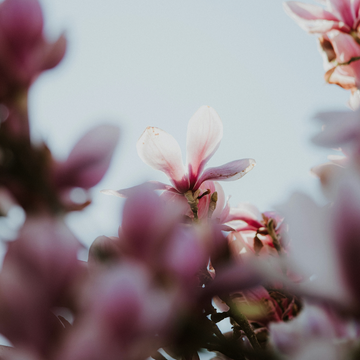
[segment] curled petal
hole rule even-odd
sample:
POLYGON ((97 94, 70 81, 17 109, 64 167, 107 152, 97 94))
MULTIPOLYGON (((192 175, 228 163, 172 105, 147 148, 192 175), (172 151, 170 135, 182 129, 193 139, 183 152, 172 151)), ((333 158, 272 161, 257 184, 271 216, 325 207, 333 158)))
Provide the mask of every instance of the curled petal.
POLYGON ((188 125, 187 134, 187 160, 190 183, 190 187, 194 186, 206 163, 216 151, 219 145, 223 135, 223 126, 220 118, 216 111, 209 106, 201 106, 191 118, 188 125))
POLYGON ((169 178, 179 192, 186 192, 188 189, 188 181, 185 175, 185 172, 182 160, 181 150, 176 140, 171 135, 160 129, 155 127, 147 127, 137 142, 137 150, 140 157, 146 164, 154 168, 154 169, 163 171, 169 178))
POLYGON ((231 224, 232 227, 236 226, 236 229, 247 230, 256 230, 264 226, 261 221, 261 214, 258 209, 254 206, 250 204, 245 203, 243 204, 239 204, 239 206, 235 208, 230 208, 228 215, 225 222, 238 221, 243 222, 235 225, 231 224))
POLYGON ((298 2, 294 1, 288 1, 283 4, 285 12, 302 28, 306 31, 310 33, 325 33, 333 29, 339 29, 346 30, 350 33, 350 29, 331 13, 318 6, 298 2))
POLYGON ((64 188, 78 186, 86 189, 96 185, 102 178, 105 174, 110 164, 113 152, 117 144, 119 137, 119 128, 109 125, 103 125, 94 128, 87 133, 83 137, 75 146, 71 152, 67 160, 55 168, 54 180, 58 187, 64 188))
MULTIPOLYGON (((106 189, 99 191, 102 193, 107 195, 111 195, 123 198, 126 198, 130 196, 134 195, 144 187, 144 183, 136 186, 125 189, 116 190, 106 189)), ((154 181, 150 181, 146 183, 145 183, 148 189, 153 191, 156 190, 169 190, 169 191, 174 188, 173 187, 169 185, 160 182, 154 181)))
POLYGON ((194 187, 195 191, 203 182, 208 180, 217 181, 231 181, 239 179, 251 170, 256 164, 255 160, 251 159, 242 159, 233 161, 221 166, 207 169, 198 180, 194 187))

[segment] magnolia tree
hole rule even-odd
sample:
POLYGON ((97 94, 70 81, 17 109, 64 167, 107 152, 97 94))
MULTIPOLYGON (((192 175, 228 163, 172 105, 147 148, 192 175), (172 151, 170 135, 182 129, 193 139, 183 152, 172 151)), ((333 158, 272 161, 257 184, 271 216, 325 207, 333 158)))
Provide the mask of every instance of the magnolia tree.
POLYGON ((0 5, 0 215, 6 220, 12 207, 21 207, 27 215, 14 240, 6 243, 6 252, 0 274, 0 333, 12 344, 1 348, 0 359, 59 360, 124 359, 128 360, 163 359, 195 360, 204 357, 216 359, 358 359, 360 355, 360 198, 360 112, 360 0, 323 0, 317 5, 289 2, 284 4, 286 12, 308 32, 318 34, 319 47, 324 58, 326 81, 351 90, 350 111, 317 114, 324 130, 312 140, 320 146, 339 149, 342 153, 312 170, 320 179, 328 205, 321 207, 305 194, 294 194, 279 210, 260 213, 254 205, 242 204, 232 208, 218 181, 237 181, 254 168, 255 159, 234 160, 217 167, 207 168, 206 164, 218 148, 223 135, 223 125, 217 112, 209 106, 201 106, 188 122, 186 166, 183 162, 179 145, 171 135, 156 127, 147 127, 137 142, 137 153, 146 164, 165 173, 169 179, 169 185, 153 181, 135 187, 119 190, 102 190, 106 194, 126 198, 117 236, 98 236, 91 245, 87 263, 77 259, 82 246, 64 222, 65 215, 72 211, 82 211, 90 202, 89 196, 80 204, 70 195, 80 187, 85 194, 102 179, 108 168, 119 137, 118 129, 109 125, 102 125, 87 132, 74 147, 65 161, 56 161, 45 143, 32 143, 28 115, 28 91, 39 74, 58 65, 67 49, 64 35, 51 43, 44 37, 42 12, 38 0, 5 0, 0 5))

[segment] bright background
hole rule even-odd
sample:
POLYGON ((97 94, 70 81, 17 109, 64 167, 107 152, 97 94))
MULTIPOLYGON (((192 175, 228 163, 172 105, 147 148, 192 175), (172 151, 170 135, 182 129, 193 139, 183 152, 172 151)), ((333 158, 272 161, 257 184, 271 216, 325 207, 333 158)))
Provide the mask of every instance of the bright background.
POLYGON ((315 112, 322 110, 345 109, 349 94, 336 86, 326 85, 323 77, 322 60, 317 51, 316 37, 305 34, 282 10, 282 1, 204 0, 101 0, 43 0, 48 35, 54 37, 65 29, 69 44, 66 58, 56 69, 41 76, 32 89, 30 100, 33 137, 44 139, 58 158, 65 158, 74 144, 87 129, 105 122, 115 124, 121 128, 121 139, 108 174, 94 190, 93 204, 83 213, 70 215, 68 220, 71 227, 81 240, 88 245, 99 235, 116 235, 124 200, 100 194, 99 190, 104 188, 117 189, 129 187, 150 179, 168 182, 166 176, 142 163, 136 152, 136 141, 147 126, 157 126, 170 133, 177 139, 185 155, 187 121, 201 105, 210 105, 216 109, 223 121, 224 127, 223 141, 208 165, 216 166, 236 159, 250 157, 257 161, 257 166, 243 178, 235 182, 222 183, 226 193, 232 196, 231 205, 246 201, 256 204, 262 212, 286 200, 293 190, 302 190, 312 194, 319 193, 318 181, 308 172, 311 167, 326 160, 326 151, 312 146, 309 140, 320 128, 311 118, 315 112))

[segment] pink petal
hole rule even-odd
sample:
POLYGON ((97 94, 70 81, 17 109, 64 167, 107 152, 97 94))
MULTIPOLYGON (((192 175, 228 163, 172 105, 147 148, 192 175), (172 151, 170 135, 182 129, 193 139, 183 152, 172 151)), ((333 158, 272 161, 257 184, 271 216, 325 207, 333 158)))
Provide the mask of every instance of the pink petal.
POLYGON ((253 287, 259 285, 263 279, 263 275, 260 269, 255 266, 248 263, 244 263, 240 264, 231 264, 226 267, 217 269, 215 279, 210 284, 205 287, 203 294, 204 297, 212 297, 215 295, 230 294, 228 293, 253 287))
MULTIPOLYGON (((125 189, 116 190, 106 189, 99 191, 102 193, 107 195, 111 195, 123 198, 126 198, 130 196, 134 195, 144 187, 144 183, 136 186, 125 189)), ((160 182, 154 181, 150 181, 145 183, 147 185, 148 189, 153 191, 158 190, 169 190, 173 189, 173 187, 169 185, 160 182)))
POLYGON ((360 46, 351 35, 342 32, 340 31, 334 30, 328 33, 328 37, 332 44, 334 48, 337 58, 336 60, 340 63, 347 62, 352 58, 360 56, 360 46))
POLYGON ((330 84, 335 84, 341 87, 346 90, 349 90, 354 91, 356 88, 356 81, 353 75, 353 71, 351 67, 349 66, 336 66, 338 67, 334 67, 325 73, 325 81, 330 84))
POLYGON ((358 184, 356 181, 355 185, 349 181, 346 180, 339 192, 338 198, 335 204, 334 215, 334 219, 332 226, 335 237, 335 241, 336 253, 340 262, 341 268, 341 273, 344 282, 348 287, 354 296, 355 300, 359 298, 360 292, 360 285, 358 276, 360 269, 359 257, 360 255, 360 244, 359 240, 360 222, 359 223, 360 208, 359 204, 360 196, 358 189, 358 184))
POLYGON ((43 27, 43 14, 39 2, 36 0, 5 0, 0 7, 0 28, 10 42, 13 47, 13 50, 20 50, 26 45, 33 44, 41 39, 43 27))
POLYGON ((357 0, 355 4, 350 4, 349 0, 345 1, 343 0, 328 0, 328 5, 330 5, 330 11, 343 21, 343 22, 351 28, 355 25, 355 19, 358 15, 353 12, 357 7, 358 9, 358 2, 357 0))
MULTIPOLYGON (((351 60, 360 56, 360 45, 356 42, 352 36, 338 31, 332 31, 327 34, 333 46, 334 50, 336 54, 336 59, 338 63, 345 63, 351 60)), ((356 87, 360 87, 360 60, 356 60, 347 65, 341 65, 340 69, 343 71, 343 74, 354 78, 356 87)), ((330 80, 334 81, 332 75, 330 80)))
POLYGON ((312 140, 316 145, 333 148, 342 147, 348 143, 354 141, 360 137, 360 132, 359 113, 350 111, 344 112, 338 112, 335 111, 331 112, 324 112, 316 114, 315 118, 320 120, 323 124, 323 131, 316 135, 312 140))
POLYGON ((45 69, 50 69, 56 66, 62 60, 65 55, 66 50, 67 46, 67 41, 63 33, 54 43, 48 44, 45 45, 45 52, 43 62, 42 69, 47 70, 45 69))
POLYGON ((206 169, 202 175, 195 184, 194 189, 195 191, 205 181, 209 180, 216 181, 231 181, 239 179, 251 170, 256 164, 255 160, 251 159, 243 159, 239 160, 236 160, 221 166, 212 168, 206 169))
POLYGON ((184 195, 177 193, 179 192, 172 191, 175 189, 171 188, 173 189, 166 190, 160 195, 160 199, 162 200, 171 206, 179 210, 179 212, 185 215, 189 215, 192 213, 188 203, 184 195))
POLYGON ((165 173, 169 178, 179 192, 186 192, 188 189, 188 181, 185 174, 185 170, 182 161, 181 150, 176 140, 171 135, 160 129, 155 127, 147 127, 137 142, 137 150, 140 157, 146 164, 165 173))
POLYGON ((350 32, 350 28, 346 27, 344 30, 344 24, 340 24, 340 20, 331 13, 318 6, 292 1, 288 1, 283 4, 285 12, 302 28, 306 31, 313 33, 325 33, 333 29, 338 29, 342 28, 342 30, 350 32))
POLYGON ((196 275, 200 269, 206 267, 208 260, 208 255, 205 250, 205 248, 193 228, 183 226, 179 226, 176 230, 168 244, 167 247, 164 264, 167 270, 173 272, 183 281, 191 285, 197 280, 196 275))
POLYGON ((351 12, 352 16, 355 21, 352 25, 353 28, 356 28, 359 17, 360 4, 360 0, 352 0, 351 3, 351 12))
POLYGON ((122 221, 123 246, 127 253, 134 257, 151 263, 159 261, 160 251, 163 247, 168 235, 172 230, 174 226, 179 220, 181 214, 178 208, 171 206, 163 201, 155 192, 148 188, 147 184, 144 184, 139 190, 128 198, 124 206, 122 221))
POLYGON ((188 125, 187 134, 187 160, 190 183, 190 187, 193 187, 207 162, 210 159, 217 149, 223 136, 223 126, 220 118, 214 109, 209 106, 201 106, 191 118, 188 125))
POLYGON ((119 138, 119 128, 109 125, 103 125, 92 129, 80 139, 71 152, 67 160, 55 168, 54 180, 57 186, 62 188, 71 187, 81 187, 87 189, 97 184, 104 176, 110 164, 111 159, 119 138))

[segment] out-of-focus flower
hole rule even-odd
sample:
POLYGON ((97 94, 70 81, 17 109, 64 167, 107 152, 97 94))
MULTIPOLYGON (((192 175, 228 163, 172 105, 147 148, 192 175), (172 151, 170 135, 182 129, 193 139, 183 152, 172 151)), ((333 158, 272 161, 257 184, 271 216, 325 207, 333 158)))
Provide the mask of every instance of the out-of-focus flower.
POLYGON ((54 163, 51 176, 51 181, 60 193, 65 203, 68 198, 72 202, 71 193, 74 188, 80 188, 87 190, 97 184, 103 177, 108 169, 115 149, 119 139, 119 129, 111 125, 100 125, 88 131, 76 144, 65 161, 54 163))
POLYGON ((4 155, 3 160, 0 165, 0 184, 8 189, 17 201, 26 211, 37 212, 60 212, 80 209, 89 204, 88 194, 86 192, 89 188, 95 185, 102 179, 108 168, 119 137, 119 129, 110 125, 102 125, 92 129, 82 137, 74 147, 65 161, 59 162, 53 159, 49 150, 45 145, 38 147, 33 147, 29 144, 13 142, 5 136, 1 138, 0 147, 4 155), (76 198, 76 189, 81 193, 79 199, 76 198))
POLYGON ((46 41, 43 34, 43 15, 38 0, 5 0, 0 5, 0 100, 7 100, 14 101, 20 94, 24 93, 36 77, 43 71, 55 67, 61 60, 65 54, 66 46, 66 39, 62 34, 53 44, 46 41))
POLYGON ((172 308, 172 297, 153 285, 151 277, 147 270, 139 265, 128 261, 104 273, 99 274, 87 288, 83 295, 83 315, 79 320, 68 338, 58 359, 97 359, 101 358, 108 359, 146 359, 161 345, 161 341, 165 335, 172 308))
POLYGON ((289 225, 289 237, 291 241, 288 252, 289 264, 294 271, 305 278, 298 286, 298 289, 314 296, 325 298, 352 309, 359 309, 358 297, 360 293, 359 284, 355 275, 358 271, 359 243, 359 236, 360 198, 358 180, 346 175, 338 186, 334 204, 330 207, 321 207, 316 204, 308 197, 302 194, 294 194, 286 205, 281 207, 289 225))
POLYGON ((360 3, 357 1, 343 0, 331 0, 324 2, 326 8, 319 6, 293 1, 284 2, 284 8, 288 15, 294 19, 302 28, 310 33, 315 33, 320 34, 319 41, 321 52, 323 53, 324 65, 326 71, 325 78, 327 82, 339 85, 345 89, 351 90, 352 94, 350 105, 355 109, 359 104, 360 70, 360 35, 359 26, 360 16, 359 12, 360 8, 360 3))
MULTIPOLYGON (((185 168, 182 161, 181 149, 176 140, 170 135, 161 129, 153 127, 148 127, 141 136, 137 143, 137 148, 140 158, 147 164, 155 169, 162 171, 168 176, 172 184, 172 186, 157 182, 152 183, 153 189, 166 190, 178 194, 184 194, 191 192, 191 196, 198 190, 205 181, 227 181, 239 179, 252 169, 255 165, 255 161, 251 159, 236 160, 221 166, 204 170, 206 164, 216 151, 222 138, 223 132, 223 126, 220 118, 214 109, 209 106, 201 106, 191 118, 188 125, 187 138, 187 165, 185 168)), ((130 189, 116 191, 104 190, 105 193, 121 196, 127 196, 130 189)))
POLYGON ((45 355, 49 353, 59 337, 64 327, 51 311, 56 306, 67 306, 71 303, 70 298, 78 279, 82 274, 82 269, 76 255, 80 247, 80 243, 61 220, 44 216, 35 218, 28 217, 23 227, 20 231, 18 239, 9 243, 8 250, 5 257, 0 277, 0 331, 5 336, 17 347, 36 351, 39 354, 45 355))
POLYGON ((338 192, 338 187, 342 179, 348 177, 355 177, 360 175, 360 113, 358 109, 357 111, 331 112, 320 112, 315 115, 315 119, 320 121, 322 127, 322 131, 313 137, 312 141, 317 145, 327 148, 331 148, 339 151, 339 155, 328 155, 329 162, 324 164, 318 165, 311 169, 312 173, 319 177, 321 182, 323 192, 330 200, 334 200, 338 192))
POLYGON ((316 358, 339 359, 346 358, 347 351, 351 348, 349 345, 353 345, 359 337, 359 333, 354 323, 348 322, 339 318, 331 309, 327 309, 318 305, 305 304, 304 308, 298 317, 288 322, 279 322, 270 324, 270 343, 276 350, 291 359, 305 359, 316 358), (311 358, 304 356, 312 354, 311 358), (317 349, 313 348, 316 343, 317 349))

